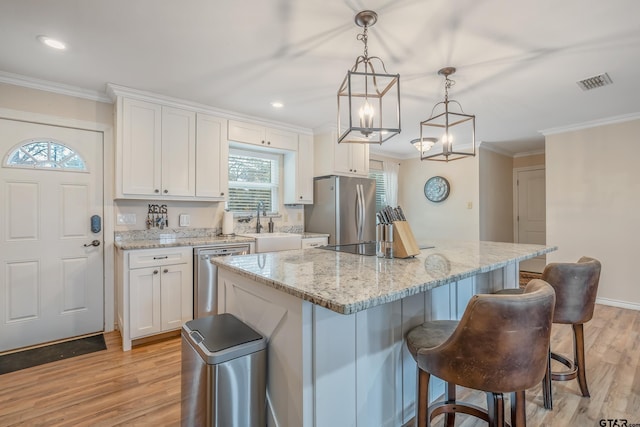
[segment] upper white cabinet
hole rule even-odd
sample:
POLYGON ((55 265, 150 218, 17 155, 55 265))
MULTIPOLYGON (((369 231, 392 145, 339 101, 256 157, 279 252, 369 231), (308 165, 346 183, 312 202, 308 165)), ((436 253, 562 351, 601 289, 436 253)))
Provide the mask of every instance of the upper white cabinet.
MULTIPOLYGON (((166 196, 195 196, 195 147, 196 143, 195 122, 196 113, 190 111, 162 106, 161 160, 161 195, 166 196)), ((153 193, 158 193, 156 188, 153 193)))
POLYGON ((228 153, 227 130, 227 120, 210 115, 198 113, 196 119, 197 132, 196 143, 196 196, 199 197, 224 200, 228 192, 228 153))
POLYGON ((314 137, 314 165, 315 176, 335 175, 360 176, 367 177, 369 172, 369 148, 368 144, 359 144, 349 143, 337 144, 337 135, 335 131, 328 132, 319 134, 314 137))
POLYGON ((285 154, 284 165, 285 170, 284 191, 284 204, 313 204, 313 169, 314 165, 313 160, 314 155, 313 144, 313 136, 300 134, 299 137, 296 152, 285 154))
POLYGON ((184 109, 172 107, 153 102, 118 96, 117 109, 116 179, 116 198, 183 200, 224 200, 228 185, 226 167, 228 156, 226 133, 227 128, 226 120, 184 109))
POLYGON ((294 132, 270 128, 251 123, 229 120, 228 125, 228 140, 233 141, 251 144, 268 148, 273 148, 292 151, 298 150, 298 134, 294 132))

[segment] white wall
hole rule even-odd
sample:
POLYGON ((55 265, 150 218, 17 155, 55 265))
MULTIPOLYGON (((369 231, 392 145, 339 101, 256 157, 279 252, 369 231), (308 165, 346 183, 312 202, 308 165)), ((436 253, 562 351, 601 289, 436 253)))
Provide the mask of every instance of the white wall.
POLYGON ((401 161, 399 177, 399 193, 398 198, 418 243, 423 244, 435 239, 478 240, 480 235, 478 210, 479 206, 479 160, 477 156, 449 162, 421 161, 420 158, 401 161), (424 195, 424 184, 431 177, 437 175, 443 176, 449 181, 451 188, 449 197, 444 202, 436 203, 428 201, 424 195))
POLYGON ((513 158, 489 150, 481 146, 479 152, 479 202, 480 240, 504 242, 513 242, 514 237, 513 232, 513 158))
POLYGON ((599 301, 640 309, 640 288, 637 277, 640 230, 639 212, 640 208, 640 169, 637 162, 640 157, 640 119, 621 123, 607 125, 546 136, 546 152, 547 244, 559 246, 559 250, 548 255, 548 262, 573 262, 583 255, 598 258, 603 265, 598 295, 599 301))

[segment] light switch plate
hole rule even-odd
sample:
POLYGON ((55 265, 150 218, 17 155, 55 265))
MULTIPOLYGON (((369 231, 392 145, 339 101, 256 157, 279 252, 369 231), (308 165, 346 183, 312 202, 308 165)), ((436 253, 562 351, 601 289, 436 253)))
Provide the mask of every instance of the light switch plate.
POLYGON ((179 226, 184 227, 189 226, 190 224, 190 215, 186 214, 180 214, 179 217, 179 226))

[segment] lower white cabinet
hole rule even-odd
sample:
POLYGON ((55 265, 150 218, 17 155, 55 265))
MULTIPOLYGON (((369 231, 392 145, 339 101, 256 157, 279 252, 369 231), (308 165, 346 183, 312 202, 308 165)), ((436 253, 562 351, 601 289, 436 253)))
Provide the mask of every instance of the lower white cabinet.
POLYGON ((131 350, 131 340, 182 328, 183 323, 193 318, 193 298, 192 247, 179 247, 175 248, 119 251, 118 262, 118 321, 123 341, 123 351, 131 350))

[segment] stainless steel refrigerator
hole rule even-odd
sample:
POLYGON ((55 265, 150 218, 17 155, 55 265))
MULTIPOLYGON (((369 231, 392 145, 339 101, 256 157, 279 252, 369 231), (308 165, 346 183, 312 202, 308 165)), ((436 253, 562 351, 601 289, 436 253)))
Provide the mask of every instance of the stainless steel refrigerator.
POLYGON ((309 232, 329 233, 329 244, 338 245, 375 241, 375 203, 376 185, 374 179, 339 176, 332 175, 314 178, 314 205, 305 205, 305 230, 309 232))

